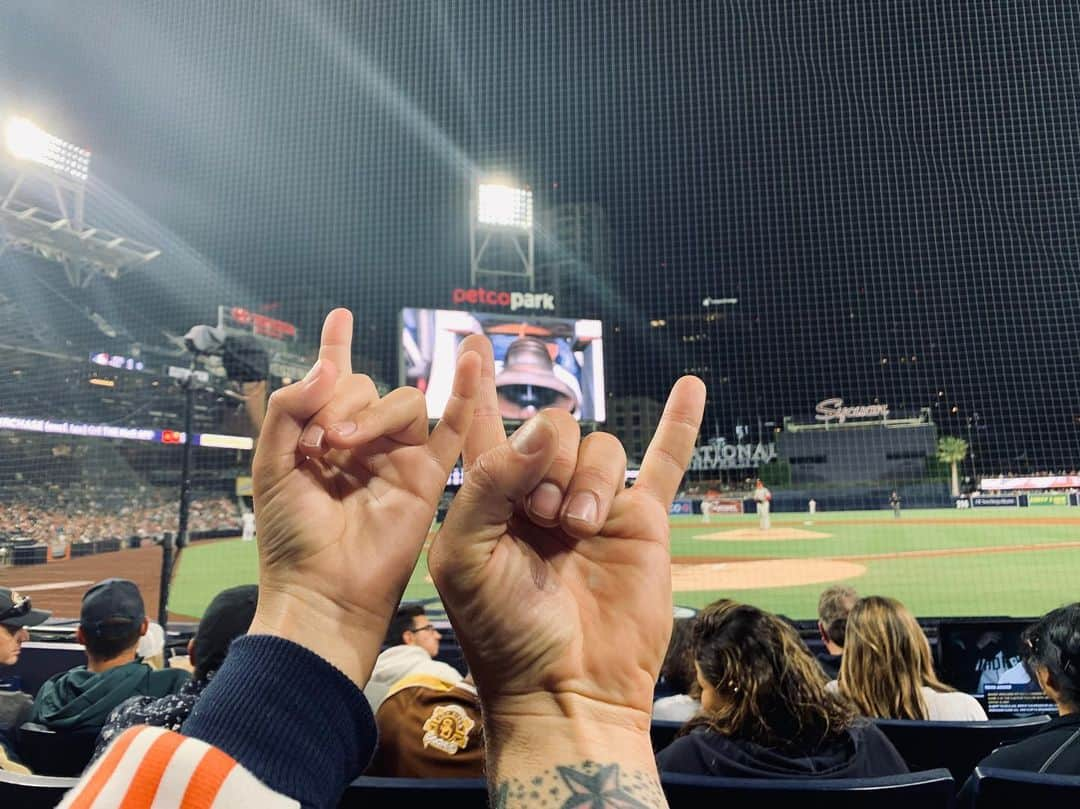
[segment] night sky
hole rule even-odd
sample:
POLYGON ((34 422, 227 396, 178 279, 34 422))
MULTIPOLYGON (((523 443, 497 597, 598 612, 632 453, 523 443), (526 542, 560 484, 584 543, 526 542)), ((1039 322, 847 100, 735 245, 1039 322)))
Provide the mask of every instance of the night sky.
MULTIPOLYGON (((348 304, 358 315, 358 353, 375 374, 396 377, 396 312, 405 305, 449 305, 449 290, 468 282, 468 185, 482 170, 505 170, 532 186, 538 208, 564 202, 596 202, 606 211, 612 233, 613 267, 575 279, 559 314, 602 317, 608 326, 609 393, 658 397, 684 368, 699 368, 710 388, 709 433, 791 415, 807 421, 819 399, 841 395, 851 404, 885 401, 899 414, 930 406, 943 432, 962 434, 976 412, 978 454, 999 471, 1080 467, 1080 384, 1075 366, 1080 356, 1080 11, 1071 3, 561 2, 222 2, 8 0, 0 11, 0 109, 17 109, 94 152, 89 219, 164 248, 164 256, 130 277, 69 295, 145 341, 214 317, 218 303, 271 304, 313 340, 325 309, 348 304), (717 321, 703 321, 705 296, 739 298, 717 321)), ((19 272, 56 272, 23 257, 0 258, 0 292, 20 289, 19 272)))

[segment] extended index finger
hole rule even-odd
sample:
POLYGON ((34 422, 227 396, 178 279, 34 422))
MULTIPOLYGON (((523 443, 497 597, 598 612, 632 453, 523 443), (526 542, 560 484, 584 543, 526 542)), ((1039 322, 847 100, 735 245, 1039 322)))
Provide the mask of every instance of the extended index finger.
POLYGON ((493 352, 489 339, 485 335, 475 334, 466 337, 460 346, 459 356, 472 351, 480 356, 480 378, 471 425, 468 431, 462 452, 465 469, 469 469, 478 457, 489 449, 505 442, 506 437, 495 384, 495 376, 493 352))
POLYGON ((643 490, 667 508, 673 500, 691 457, 700 427, 706 398, 705 384, 698 377, 686 376, 679 379, 673 387, 656 431, 645 454, 634 489, 643 490))
POLYGON ((353 317, 351 312, 343 307, 331 311, 327 316, 323 324, 319 354, 319 359, 329 359, 338 370, 340 379, 347 379, 352 373, 352 361, 351 348, 353 328, 353 317))

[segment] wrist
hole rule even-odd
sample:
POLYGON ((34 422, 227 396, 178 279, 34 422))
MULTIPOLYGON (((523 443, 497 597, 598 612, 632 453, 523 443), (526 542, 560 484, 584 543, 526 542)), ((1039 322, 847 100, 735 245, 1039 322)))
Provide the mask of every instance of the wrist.
POLYGON ((257 610, 247 634, 279 637, 303 647, 322 658, 340 671, 362 690, 369 679, 385 633, 383 622, 376 616, 363 610, 349 609, 316 592, 292 586, 278 587, 262 583, 257 610))
POLYGON ((649 731, 651 720, 650 712, 627 706, 606 703, 576 694, 543 693, 508 697, 502 695, 496 700, 482 699, 489 772, 501 775, 525 769, 549 767, 560 761, 618 761, 639 771, 656 772, 649 731))
POLYGON ((497 706, 485 701, 483 718, 487 753, 487 775, 494 805, 508 809, 536 806, 542 798, 552 800, 553 805, 636 806, 646 809, 666 806, 648 731, 649 715, 641 710, 599 702, 576 695, 544 694, 512 698, 499 697, 497 706))

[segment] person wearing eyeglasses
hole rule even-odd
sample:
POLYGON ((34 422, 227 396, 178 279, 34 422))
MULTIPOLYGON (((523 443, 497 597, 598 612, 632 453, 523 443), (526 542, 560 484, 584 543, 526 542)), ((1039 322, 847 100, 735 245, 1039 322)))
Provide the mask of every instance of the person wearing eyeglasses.
POLYGON ((439 654, 439 643, 442 636, 426 615, 422 605, 414 603, 403 603, 399 607, 387 631, 384 650, 378 656, 370 679, 363 691, 375 713, 396 683, 411 675, 428 675, 444 682, 449 686, 462 681, 462 674, 450 665, 433 659, 439 654))
MULTIPOLYGON (((23 643, 29 639, 28 628, 42 623, 50 617, 51 613, 33 608, 30 598, 6 588, 0 588, 0 667, 15 665, 18 661, 23 643)), ((5 762, 18 761, 14 754, 15 730, 29 717, 32 706, 32 698, 17 688, 3 677, 3 672, 0 668, 0 754, 0 769, 18 769, 10 766, 5 762)))
MULTIPOLYGON (((1044 773, 1080 775, 1080 601, 1051 611, 1025 630, 1021 638, 1021 657, 1032 678, 1057 706, 1059 715, 1030 736, 1014 744, 1000 748, 982 760, 978 766, 1044 773)), ((969 779, 961 795, 965 796, 971 793, 973 781, 969 779)))

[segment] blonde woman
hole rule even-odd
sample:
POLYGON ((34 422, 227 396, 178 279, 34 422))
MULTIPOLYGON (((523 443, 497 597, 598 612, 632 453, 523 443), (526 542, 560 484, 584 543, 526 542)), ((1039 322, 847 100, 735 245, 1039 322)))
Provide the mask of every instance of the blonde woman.
POLYGON ((848 778, 885 776, 908 772, 907 766, 880 730, 864 720, 857 719, 848 701, 826 689, 827 678, 794 629, 779 617, 754 607, 725 600, 707 606, 696 618, 692 635, 692 648, 701 692, 702 712, 683 729, 682 735, 656 757, 662 771, 692 774, 760 778, 848 778))
POLYGON ((878 718, 945 721, 985 721, 988 717, 973 696, 956 691, 940 681, 934 673, 929 642, 913 615, 901 602, 888 597, 871 596, 858 600, 848 616, 844 649, 838 683, 838 692, 850 700, 861 715, 878 718))

